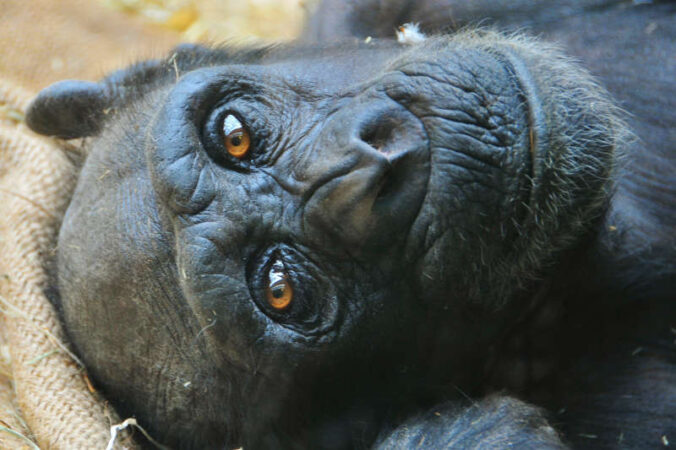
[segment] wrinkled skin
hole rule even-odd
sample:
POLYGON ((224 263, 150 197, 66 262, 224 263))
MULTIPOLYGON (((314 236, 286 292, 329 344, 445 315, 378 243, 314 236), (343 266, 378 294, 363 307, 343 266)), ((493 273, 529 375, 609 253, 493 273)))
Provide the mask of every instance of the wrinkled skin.
MULTIPOLYGON (((661 435, 676 435, 676 380, 673 342, 675 234, 673 139, 650 143, 632 138, 608 94, 579 67, 545 44, 489 32, 449 34, 409 46, 388 41, 317 43, 358 35, 362 22, 395 25, 417 15, 408 4, 392 2, 392 11, 370 8, 369 2, 339 4, 326 1, 308 26, 307 44, 238 50, 181 46, 166 59, 149 61, 110 75, 100 83, 62 82, 43 91, 28 110, 27 124, 40 133, 67 138, 84 137, 87 154, 59 236, 55 270, 58 305, 71 340, 100 388, 124 416, 134 416, 160 441, 177 448, 352 448, 507 446, 527 447, 612 446, 619 441, 640 447, 660 445, 661 435), (228 114, 237 116, 251 136, 251 150, 242 160, 227 154, 221 129, 228 114), (272 272, 280 269, 293 288, 293 300, 287 309, 274 310, 266 295, 272 272), (638 177, 648 171, 653 191, 647 192, 638 177), (322 35, 320 23, 329 20, 336 35, 322 35), (617 167, 618 154, 626 152, 627 168, 617 167), (531 403, 558 414, 548 422, 546 414, 531 403)), ((467 22, 492 15, 489 9, 468 12, 467 22)), ((442 24, 430 19, 421 26, 434 28, 442 24)), ((627 9, 621 17, 650 10, 627 9)), ((639 116, 639 137, 648 118, 639 116)), ((587 15, 582 5, 572 19, 587 15)), ((537 7, 528 19, 538 24, 537 7)), ((672 109, 661 120, 673 123, 672 109)))

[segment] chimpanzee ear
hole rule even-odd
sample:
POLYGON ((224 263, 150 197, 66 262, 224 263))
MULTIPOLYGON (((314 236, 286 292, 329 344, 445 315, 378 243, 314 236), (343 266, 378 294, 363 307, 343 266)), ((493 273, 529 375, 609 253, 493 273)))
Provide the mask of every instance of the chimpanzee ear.
POLYGON ((104 84, 86 81, 66 80, 54 84, 42 90, 29 106, 26 115, 26 123, 32 130, 40 134, 68 139, 95 135, 100 131, 104 117, 112 101, 104 84))

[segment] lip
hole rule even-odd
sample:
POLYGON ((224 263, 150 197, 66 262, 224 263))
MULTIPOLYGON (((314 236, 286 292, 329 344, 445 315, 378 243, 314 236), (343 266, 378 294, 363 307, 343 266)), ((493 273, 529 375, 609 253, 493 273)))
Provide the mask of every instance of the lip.
POLYGON ((541 176, 541 164, 538 164, 542 158, 542 153, 541 149, 547 148, 545 116, 542 110, 542 104, 537 93, 536 85, 531 74, 522 59, 509 50, 503 50, 502 53, 506 59, 505 62, 513 73, 515 80, 518 84, 523 94, 524 100, 528 113, 528 149, 530 157, 528 171, 525 177, 530 180, 525 182, 528 190, 527 195, 529 205, 533 206, 535 193, 533 187, 541 176))

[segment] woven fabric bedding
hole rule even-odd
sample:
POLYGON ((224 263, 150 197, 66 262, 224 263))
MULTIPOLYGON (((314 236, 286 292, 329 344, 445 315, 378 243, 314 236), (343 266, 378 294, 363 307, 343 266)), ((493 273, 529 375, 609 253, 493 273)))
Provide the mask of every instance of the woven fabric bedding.
MULTIPOLYGON (((45 296, 48 278, 45 271, 45 262, 55 250, 55 238, 60 221, 73 188, 75 179, 75 168, 63 148, 48 140, 31 135, 22 123, 12 124, 5 119, 0 127, 0 200, 2 204, 0 218, 0 301, 3 314, 2 331, 11 367, 11 377, 16 398, 7 395, 5 400, 16 400, 2 408, 9 411, 14 406, 15 417, 20 415, 30 431, 19 427, 24 436, 33 436, 41 448, 105 448, 108 439, 110 423, 118 420, 88 387, 83 368, 69 353, 55 310, 45 296)), ((21 111, 26 99, 15 95, 18 90, 6 85, 1 87, 6 95, 0 98, 4 105, 15 111, 21 111)))
MULTIPOLYGON (((54 252, 58 228, 76 180, 77 172, 71 153, 78 145, 40 137, 28 130, 22 121, 26 106, 39 89, 63 78, 97 79, 104 73, 139 58, 164 53, 180 39, 177 34, 146 25, 89 0, 65 0, 57 2, 46 0, 8 0, 3 2, 0 17, 0 169, 0 368, 0 448, 85 449, 106 449, 110 439, 110 426, 121 421, 89 383, 84 369, 70 352, 56 312, 44 294, 48 281, 45 265, 54 252)), ((115 448, 133 448, 133 442, 121 436, 117 439, 115 448)))

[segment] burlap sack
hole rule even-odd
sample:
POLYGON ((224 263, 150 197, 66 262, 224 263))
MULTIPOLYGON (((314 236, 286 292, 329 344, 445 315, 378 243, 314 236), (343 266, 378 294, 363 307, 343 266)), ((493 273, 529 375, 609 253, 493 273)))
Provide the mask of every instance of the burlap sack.
MULTIPOLYGON (((0 428, 0 448, 19 448, 30 445, 25 439, 19 436, 32 437, 16 405, 12 381, 13 380, 10 351, 2 332, 0 336, 0 428)), ((0 84, 0 161, 4 159, 5 149, 9 144, 5 138, 12 130, 12 126, 22 119, 21 104, 23 103, 22 98, 26 98, 27 94, 17 89, 8 89, 8 85, 0 84)), ((0 162, 0 180, 8 170, 4 163, 0 162)), ((0 211, 4 210, 3 205, 4 197, 0 197, 0 211)), ((0 283, 6 278, 0 269, 0 283)), ((5 239, 0 233, 0 246, 5 239)), ((0 265, 3 260, 0 256, 0 265)))
MULTIPOLYGON (((0 163, 0 312, 0 448, 85 449, 107 449, 111 435, 111 426, 121 421, 92 388, 82 367, 66 345, 56 312, 43 293, 48 283, 44 264, 54 252, 58 226, 74 186, 76 169, 69 154, 73 145, 36 136, 22 124, 25 107, 38 90, 59 79, 70 78, 96 79, 107 71, 130 62, 136 57, 145 57, 164 52, 179 41, 179 35, 151 27, 91 0, 67 0, 56 2, 49 0, 5 0, 0 9, 0 163)), ((115 448, 133 448, 132 441, 118 435, 115 448)))
MULTIPOLYGON (((45 263, 55 250, 56 233, 74 186, 76 172, 73 162, 68 156, 68 146, 57 146, 54 142, 32 135, 19 120, 29 96, 18 88, 0 81, 0 106, 3 112, 0 119, 0 309, 3 313, 2 332, 12 369, 9 378, 13 383, 16 398, 14 403, 6 384, 0 395, 0 412, 5 428, 0 434, 1 448, 18 448, 31 445, 27 439, 34 439, 43 449, 105 449, 110 439, 110 426, 120 421, 102 399, 98 397, 88 381, 85 370, 68 348, 55 310, 45 296, 48 278, 45 269, 45 263)), ((128 441, 124 447, 132 447, 128 441)))

